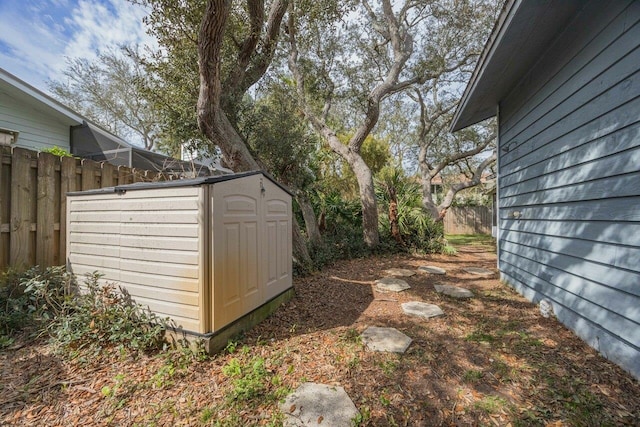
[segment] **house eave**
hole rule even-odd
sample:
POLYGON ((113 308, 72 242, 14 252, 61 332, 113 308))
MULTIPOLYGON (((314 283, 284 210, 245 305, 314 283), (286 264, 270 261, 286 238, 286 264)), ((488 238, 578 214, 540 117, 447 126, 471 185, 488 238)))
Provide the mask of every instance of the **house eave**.
POLYGON ((450 130, 454 132, 494 116, 499 102, 510 92, 520 79, 538 60, 547 49, 552 41, 573 17, 584 4, 581 0, 508 0, 505 5, 485 46, 452 120, 450 130))
POLYGON ((4 90, 8 95, 20 99, 36 109, 44 112, 56 117, 62 122, 70 126, 79 125, 83 123, 84 119, 81 115, 65 106, 53 98, 1 68, 0 69, 0 90, 4 90))

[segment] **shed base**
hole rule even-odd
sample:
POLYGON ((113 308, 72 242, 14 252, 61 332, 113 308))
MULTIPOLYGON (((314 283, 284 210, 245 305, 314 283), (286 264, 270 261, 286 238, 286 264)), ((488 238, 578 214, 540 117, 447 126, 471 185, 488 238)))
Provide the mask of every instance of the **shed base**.
POLYGON ((291 287, 254 310, 216 332, 205 334, 200 334, 182 330, 167 330, 167 338, 169 341, 179 345, 187 345, 195 350, 203 347, 208 354, 212 355, 226 348, 229 340, 243 332, 250 329, 265 319, 277 310, 279 306, 291 300, 295 293, 294 288, 291 287))

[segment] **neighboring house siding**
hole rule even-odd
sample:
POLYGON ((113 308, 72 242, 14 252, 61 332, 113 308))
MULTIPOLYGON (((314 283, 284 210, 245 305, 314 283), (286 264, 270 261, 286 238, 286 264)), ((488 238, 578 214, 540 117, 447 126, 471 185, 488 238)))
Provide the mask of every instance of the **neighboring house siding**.
POLYGON ((612 2, 603 8, 599 1, 591 1, 564 31, 540 60, 500 104, 499 183, 500 250, 499 263, 504 279, 533 301, 550 300, 558 318, 604 355, 640 378, 640 22, 640 2, 612 2))
POLYGON ((70 126, 60 122, 50 116, 35 109, 23 101, 12 97, 4 92, 0 92, 0 127, 20 132, 15 146, 17 146, 36 150, 40 150, 57 146, 66 150, 70 150, 69 139, 70 141, 70 126))

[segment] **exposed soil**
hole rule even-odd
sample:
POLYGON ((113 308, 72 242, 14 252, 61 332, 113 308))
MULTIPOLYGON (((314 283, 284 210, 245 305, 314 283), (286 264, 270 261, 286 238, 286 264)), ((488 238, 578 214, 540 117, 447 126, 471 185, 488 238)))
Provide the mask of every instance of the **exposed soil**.
POLYGON ((381 426, 484 425, 510 426, 547 425, 640 425, 640 384, 625 372, 600 356, 556 320, 542 318, 538 309, 496 279, 482 279, 461 270, 467 266, 495 269, 495 255, 480 246, 463 246, 456 256, 390 256, 340 262, 320 273, 296 280, 294 299, 231 346, 225 353, 201 361, 185 351, 169 351, 160 355, 132 357, 112 349, 95 356, 80 352, 73 360, 54 353, 45 340, 21 342, 0 353, 0 425, 230 425, 278 425, 282 420, 277 400, 306 380, 343 386, 362 414, 361 425, 381 426), (414 339, 404 355, 369 352, 363 348, 358 336, 368 326, 392 326, 414 339), (406 279, 412 288, 401 293, 378 293, 372 283, 391 267, 414 269, 421 265, 434 265, 447 269, 447 276, 417 274, 406 279), (446 315, 426 321, 402 314, 400 303, 414 300, 438 304, 446 315), (433 284, 448 284, 470 288, 477 297, 463 301, 435 293, 433 284), (239 365, 236 377, 222 366, 239 365), (256 361, 264 361, 264 370, 257 369, 256 361))

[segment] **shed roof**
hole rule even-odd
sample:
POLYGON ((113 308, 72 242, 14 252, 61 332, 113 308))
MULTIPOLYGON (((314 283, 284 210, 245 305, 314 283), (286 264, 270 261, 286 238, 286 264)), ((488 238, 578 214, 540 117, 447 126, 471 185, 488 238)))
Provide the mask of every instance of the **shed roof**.
POLYGON ((481 55, 456 111, 451 126, 451 132, 456 131, 496 115, 496 106, 513 88, 519 80, 538 60, 556 36, 585 4, 583 0, 507 0, 481 55))
POLYGON ((70 196, 79 195, 100 194, 123 193, 129 191, 164 188, 187 187, 198 186, 222 182, 259 174, 264 176, 275 184, 289 195, 294 196, 288 189, 278 182, 268 174, 263 171, 251 171, 239 173, 195 178, 191 179, 182 179, 165 181, 147 182, 139 182, 125 185, 89 190, 66 193, 70 196))

